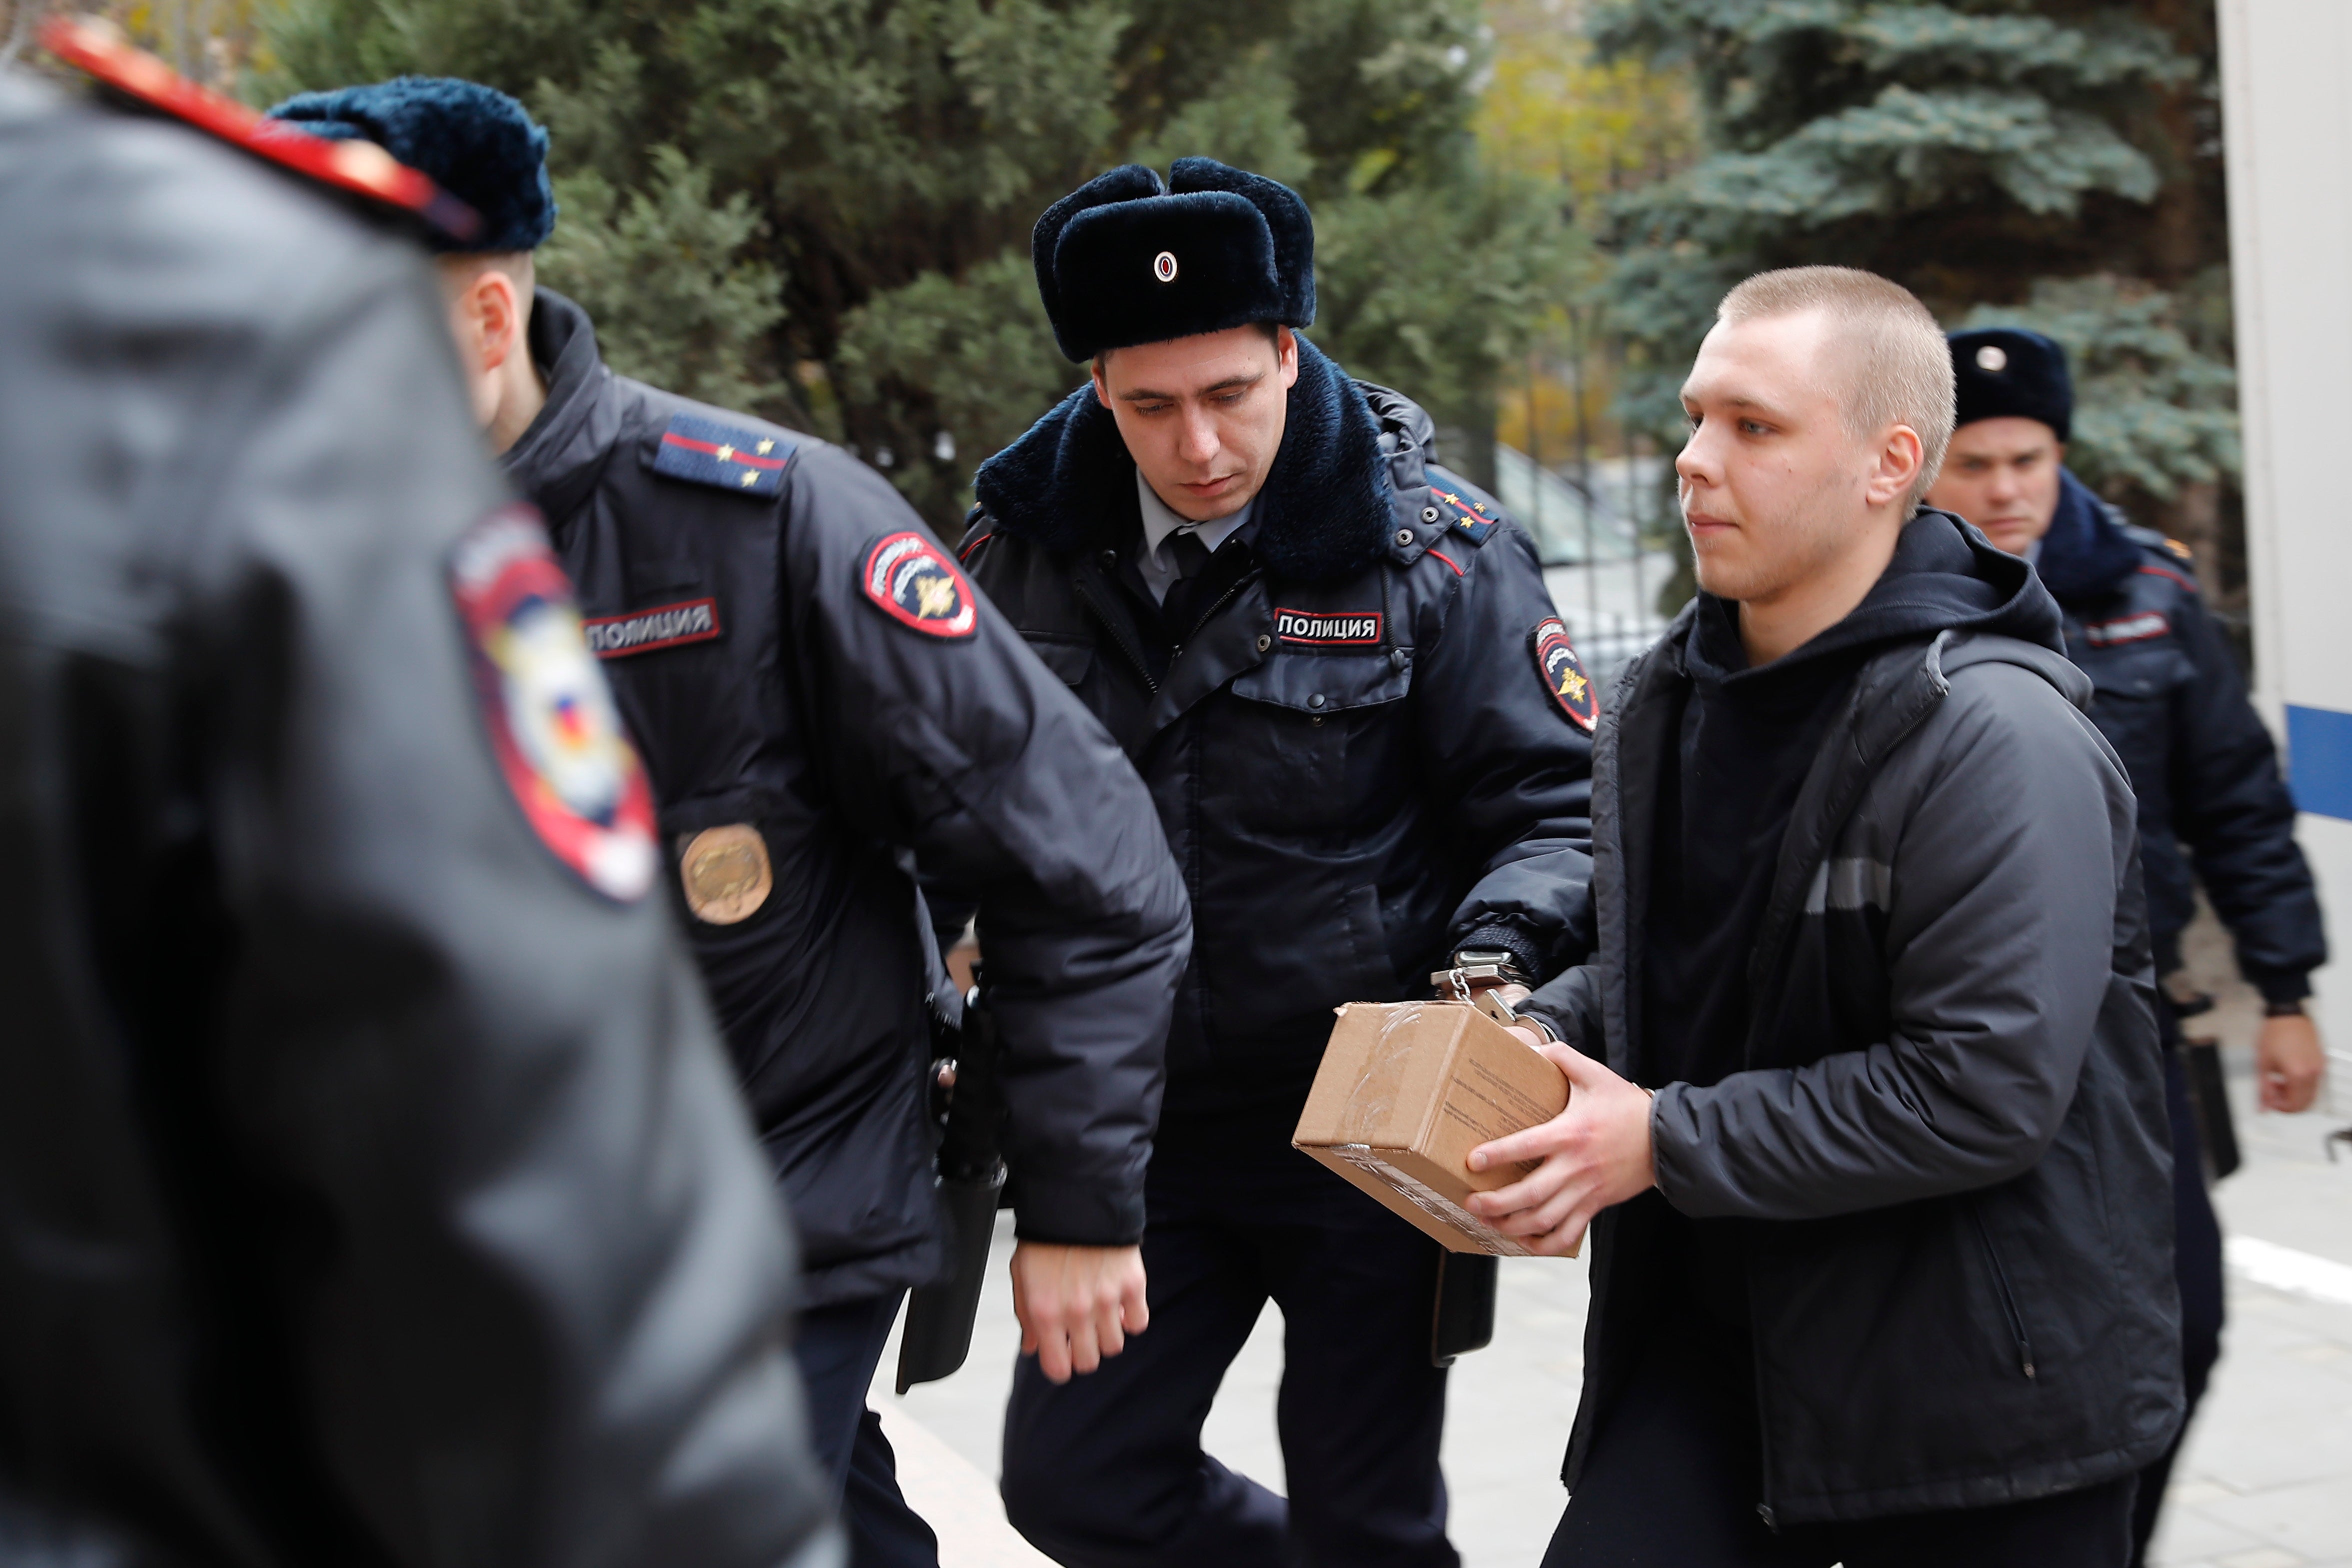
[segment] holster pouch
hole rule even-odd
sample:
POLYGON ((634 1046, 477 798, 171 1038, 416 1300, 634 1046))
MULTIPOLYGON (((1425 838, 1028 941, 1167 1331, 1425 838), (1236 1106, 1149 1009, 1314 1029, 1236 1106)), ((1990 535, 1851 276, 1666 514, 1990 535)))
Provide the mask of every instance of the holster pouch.
POLYGON ((2242 1162, 2226 1084, 2224 1067, 2218 1041, 2182 1040, 2179 1050, 2209 1181, 2218 1181, 2234 1173, 2242 1162))
POLYGON ((940 1180, 940 1197, 949 1219, 954 1270, 945 1281, 915 1290, 909 1297, 896 1380, 896 1391, 902 1396, 917 1384, 943 1379, 960 1369, 969 1354, 978 1306, 987 1271, 998 1199, 1006 1175, 1001 1163, 986 1176, 940 1180))
POLYGON ((1442 1252, 1433 1306, 1431 1354, 1433 1366, 1449 1367, 1458 1356, 1490 1345, 1495 1328, 1499 1259, 1490 1254, 1442 1252))
POLYGON ((937 1159, 939 1196, 949 1224, 952 1267, 945 1279, 910 1292, 895 1386, 901 1396, 916 1384, 943 1379, 960 1369, 968 1355, 993 1235, 994 1216, 1008 1174, 998 1151, 1005 1112, 997 1074, 998 1040, 993 1019, 977 985, 963 1004, 961 1028, 951 1032, 935 1019, 940 1055, 933 1071, 933 1091, 945 1095, 944 1124, 937 1159))

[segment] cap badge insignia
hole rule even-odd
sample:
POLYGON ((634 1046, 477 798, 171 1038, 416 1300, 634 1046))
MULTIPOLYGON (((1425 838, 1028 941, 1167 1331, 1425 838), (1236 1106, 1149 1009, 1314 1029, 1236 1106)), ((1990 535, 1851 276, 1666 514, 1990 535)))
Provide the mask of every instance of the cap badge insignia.
POLYGON ((1163 250, 1156 256, 1153 264, 1154 276, 1162 284, 1171 283, 1177 278, 1179 269, 1178 261, 1171 252, 1163 250))
POLYGON ((1598 717, 1597 695, 1574 650, 1561 620, 1549 616, 1538 623, 1529 637, 1537 665, 1548 690, 1570 721, 1588 733, 1592 732, 1598 717))
POLYGON ((910 530, 883 538, 871 550, 861 574, 861 586, 871 602, 905 626, 942 639, 971 637, 977 628, 977 600, 967 580, 926 536, 910 530))
POLYGON ((685 899, 695 918, 711 925, 731 925, 744 921, 761 907, 772 888, 772 867, 763 838, 754 826, 738 823, 704 830, 687 841, 680 858, 680 876, 685 899))
POLYGON ((1988 372, 2000 372, 2006 368, 2008 357, 2004 350, 1996 345, 1987 344, 1977 350, 1975 361, 1979 368, 1988 372))
POLYGON ((463 536, 450 556, 451 590, 471 644, 471 666, 493 753, 528 821, 551 850, 595 890, 617 901, 635 901, 649 887, 656 864, 654 811, 647 777, 625 737, 604 674, 589 649, 570 582, 557 562, 536 512, 518 505, 494 512, 463 536))

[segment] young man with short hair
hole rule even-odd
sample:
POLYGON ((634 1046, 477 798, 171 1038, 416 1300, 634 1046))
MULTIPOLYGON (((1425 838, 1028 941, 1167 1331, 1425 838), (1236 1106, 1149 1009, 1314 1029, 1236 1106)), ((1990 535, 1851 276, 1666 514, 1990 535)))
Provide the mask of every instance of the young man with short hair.
POLYGON ((1564 1474, 1572 1495, 1546 1561, 1550 1568, 1636 1564, 2121 1568, 2137 1470, 2172 1440, 2181 1412, 2165 1112, 2131 792, 2117 758, 2084 712, 2091 686, 2063 655, 2057 608, 2029 570, 1943 513, 1918 508, 1952 429, 1952 371, 1935 320, 1901 287, 1845 268, 1806 268, 1756 277, 1726 297, 1683 391, 1692 432, 1676 466, 1702 592, 1621 682, 1595 745, 1597 955, 1529 1002, 1571 1045, 1546 1046, 1577 1087, 1562 1117, 1475 1152, 1473 1162, 1540 1159, 1531 1175, 1472 1205, 1547 1252, 1595 1234, 1584 1396, 1564 1474))

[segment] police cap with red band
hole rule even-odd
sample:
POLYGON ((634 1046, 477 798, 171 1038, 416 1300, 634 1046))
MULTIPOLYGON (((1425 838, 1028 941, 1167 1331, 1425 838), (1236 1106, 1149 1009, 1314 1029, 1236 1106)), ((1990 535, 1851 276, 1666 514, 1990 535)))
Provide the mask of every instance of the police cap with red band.
POLYGON ((482 226, 478 214, 426 175, 404 164, 380 147, 365 141, 328 140, 272 119, 182 77, 159 58, 131 45, 117 27, 102 19, 59 16, 45 24, 40 39, 48 51, 121 97, 184 122, 313 181, 421 220, 428 241, 450 249, 467 246, 482 226))

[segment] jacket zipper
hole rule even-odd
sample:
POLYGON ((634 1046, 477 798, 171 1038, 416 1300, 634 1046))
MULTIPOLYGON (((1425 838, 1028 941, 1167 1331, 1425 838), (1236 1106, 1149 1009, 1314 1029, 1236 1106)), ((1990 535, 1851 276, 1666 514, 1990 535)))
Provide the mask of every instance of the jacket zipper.
POLYGON ((2021 1373, 2030 1381, 2037 1376, 2032 1348, 2004 1267, 1993 1245, 1978 1207, 1972 1202, 1968 1205, 1969 1216, 1993 1275, 2000 1303, 2016 1346, 2021 1373))
MULTIPOLYGON (((1196 618, 1191 628, 1181 635, 1188 639, 1192 632, 1198 631, 1252 581, 1255 572, 1247 572, 1228 588, 1223 595, 1196 618)), ((1176 657, 1181 656, 1182 643, 1181 640, 1171 647, 1171 664, 1176 657)))
POLYGON ((1091 580, 1081 577, 1081 596, 1144 681, 1150 692, 1156 696, 1160 685, 1152 674, 1139 645, 1130 639, 1122 626, 1097 602, 1091 580))

